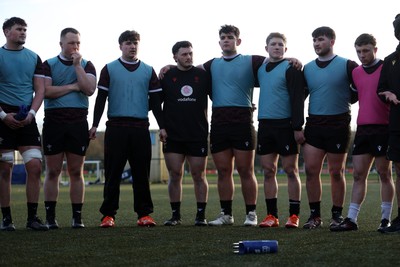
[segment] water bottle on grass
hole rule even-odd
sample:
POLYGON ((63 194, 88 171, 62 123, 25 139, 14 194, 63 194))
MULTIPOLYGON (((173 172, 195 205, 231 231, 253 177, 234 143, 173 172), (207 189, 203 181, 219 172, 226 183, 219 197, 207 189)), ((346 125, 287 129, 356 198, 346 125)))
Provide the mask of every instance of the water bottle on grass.
POLYGON ((240 241, 237 243, 233 243, 233 252, 236 254, 259 254, 274 253, 278 252, 278 241, 276 240, 246 240, 244 241, 240 241))

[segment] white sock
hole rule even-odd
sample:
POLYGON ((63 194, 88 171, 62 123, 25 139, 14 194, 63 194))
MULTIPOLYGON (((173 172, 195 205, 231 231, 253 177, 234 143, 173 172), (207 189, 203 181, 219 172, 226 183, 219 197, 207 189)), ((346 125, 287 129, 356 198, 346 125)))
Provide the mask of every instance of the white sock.
POLYGON ((354 203, 350 203, 349 209, 348 212, 348 216, 347 216, 351 221, 355 223, 357 222, 358 214, 359 214, 361 205, 359 204, 354 203))
POLYGON ((390 221, 392 209, 392 203, 390 202, 382 202, 381 207, 381 219, 386 219, 390 221))

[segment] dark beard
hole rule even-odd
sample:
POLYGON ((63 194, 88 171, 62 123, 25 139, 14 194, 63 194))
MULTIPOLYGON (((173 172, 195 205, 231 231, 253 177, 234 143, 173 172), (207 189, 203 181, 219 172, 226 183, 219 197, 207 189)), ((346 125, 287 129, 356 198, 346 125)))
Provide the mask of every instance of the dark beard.
POLYGON ((20 45, 24 45, 25 43, 25 41, 17 41, 17 44, 20 45))

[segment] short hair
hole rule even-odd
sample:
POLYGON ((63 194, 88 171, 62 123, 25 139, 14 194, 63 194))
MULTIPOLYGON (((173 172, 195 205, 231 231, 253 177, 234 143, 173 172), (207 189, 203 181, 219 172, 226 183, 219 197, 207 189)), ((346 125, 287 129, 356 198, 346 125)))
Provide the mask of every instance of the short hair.
POLYGON ((219 35, 221 35, 223 33, 227 34, 232 33, 233 33, 238 39, 240 35, 240 31, 236 26, 232 25, 228 25, 226 24, 222 26, 221 27, 219 31, 219 35))
POLYGON ((10 29, 15 25, 27 26, 27 23, 22 18, 16 17, 12 17, 10 18, 5 20, 5 22, 3 24, 3 32, 6 29, 10 29))
POLYGON ((80 35, 79 31, 74 28, 69 27, 64 29, 61 32, 60 36, 61 38, 66 36, 67 33, 71 32, 71 33, 80 35))
POLYGON ((125 41, 140 41, 140 34, 137 32, 133 30, 127 30, 120 34, 118 41, 120 45, 125 41))
POLYGON ((268 46, 268 44, 272 38, 281 38, 286 46, 287 41, 286 36, 284 34, 277 32, 273 32, 271 33, 270 33, 266 39, 266 43, 268 46))
POLYGON ((367 45, 370 44, 374 46, 375 47, 377 43, 375 37, 371 34, 364 33, 357 37, 357 39, 355 41, 354 45, 357 46, 367 45))
POLYGON ((188 41, 180 41, 176 43, 175 43, 173 47, 172 46, 172 51, 173 55, 176 55, 178 52, 180 48, 186 48, 193 47, 191 43, 188 41))
POLYGON ((336 39, 336 35, 334 30, 332 28, 325 26, 323 26, 316 29, 312 32, 312 37, 315 38, 322 36, 325 36, 329 38, 334 40, 336 39))
POLYGON ((400 40, 400 13, 395 16, 395 20, 393 22, 394 30, 394 34, 396 38, 400 40))

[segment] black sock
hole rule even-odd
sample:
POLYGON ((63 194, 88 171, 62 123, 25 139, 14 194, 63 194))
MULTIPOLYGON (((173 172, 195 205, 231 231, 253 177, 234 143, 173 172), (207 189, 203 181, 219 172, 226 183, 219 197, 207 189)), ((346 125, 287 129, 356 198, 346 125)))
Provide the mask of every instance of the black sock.
POLYGON ((334 204, 331 209, 332 217, 333 218, 337 218, 341 216, 342 214, 343 207, 334 206, 334 204))
POLYGON ((49 219, 54 219, 55 217, 55 213, 56 203, 58 202, 54 201, 44 201, 45 208, 46 212, 46 217, 47 221, 49 219))
POLYGON ((172 217, 175 218, 180 219, 181 217, 180 210, 181 202, 170 202, 170 204, 172 211, 172 217))
POLYGON ((205 202, 197 202, 197 208, 196 219, 204 219, 205 217, 205 211, 207 203, 205 202))
POLYGON ((255 212, 256 208, 256 205, 246 205, 246 215, 250 212, 255 212))
POLYGON ((4 218, 10 218, 8 219, 12 220, 11 213, 11 208, 9 207, 2 207, 1 209, 3 217, 4 218))
POLYGON ((233 202, 232 200, 228 200, 224 201, 221 200, 220 202, 221 208, 221 212, 222 212, 226 215, 232 215, 232 202, 233 202))
POLYGON ((72 203, 72 214, 73 218, 80 220, 81 218, 81 213, 83 205, 83 203, 72 203))
POLYGON ((267 214, 270 214, 277 218, 278 218, 278 213, 277 202, 277 198, 272 198, 270 199, 265 199, 266 204, 267 208, 267 214))
POLYGON ((38 203, 32 203, 28 202, 27 204, 28 212, 28 220, 31 220, 35 218, 36 216, 37 218, 37 213, 38 203))
POLYGON ((317 202, 315 202, 309 203, 310 211, 311 215, 310 216, 314 218, 317 217, 321 217, 320 208, 320 206, 321 202, 319 201, 317 202))
POLYGON ((300 212, 300 201, 294 200, 289 199, 289 216, 293 215, 293 214, 298 216, 300 212))

